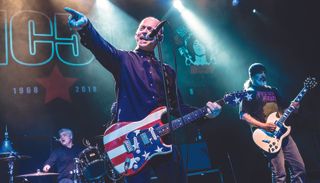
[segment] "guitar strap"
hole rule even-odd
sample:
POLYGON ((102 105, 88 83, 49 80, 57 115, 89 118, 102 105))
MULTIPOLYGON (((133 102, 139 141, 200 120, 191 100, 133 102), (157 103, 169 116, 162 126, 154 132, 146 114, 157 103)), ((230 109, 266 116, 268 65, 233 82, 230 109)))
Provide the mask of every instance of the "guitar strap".
POLYGON ((170 80, 167 69, 169 67, 165 65, 164 64, 163 70, 165 79, 164 80, 165 84, 165 88, 167 91, 168 96, 168 100, 169 104, 167 104, 169 110, 170 108, 171 110, 171 105, 173 101, 172 100, 173 97, 170 91, 170 84, 173 84, 169 82, 171 81, 170 80))
POLYGON ((174 79, 170 77, 168 70, 169 70, 169 66, 168 65, 164 65, 163 69, 164 79, 165 84, 164 82, 165 88, 163 88, 167 90, 168 98, 168 102, 169 104, 165 105, 169 108, 167 109, 171 111, 173 110, 172 106, 176 105, 173 103, 175 100, 175 91, 170 90, 170 86, 174 86, 175 85, 174 81, 175 81, 174 79))
POLYGON ((111 108, 111 121, 112 123, 110 125, 117 122, 118 120, 119 108, 118 101, 119 87, 116 86, 116 101, 112 104, 112 108, 115 107, 115 108, 113 111, 111 108))
MULTIPOLYGON (((118 121, 118 113, 119 109, 118 104, 118 98, 116 98, 116 101, 112 103, 111 110, 110 108, 111 114, 111 120, 105 124, 103 126, 107 128, 118 121)), ((116 96, 118 96, 119 90, 118 86, 117 88, 116 86, 116 96)))
POLYGON ((171 85, 175 83, 171 83, 171 82, 168 69, 169 69, 169 66, 163 63, 163 65, 161 65, 162 63, 157 59, 153 56, 150 56, 151 61, 152 60, 160 65, 160 67, 159 69, 163 68, 161 69, 163 69, 164 79, 163 78, 164 83, 164 87, 165 87, 168 99, 168 103, 170 104, 161 104, 160 106, 166 105, 169 108, 167 109, 172 109, 171 105, 173 101, 172 100, 174 96, 172 95, 172 91, 170 91, 170 86, 174 86, 173 85, 171 85))

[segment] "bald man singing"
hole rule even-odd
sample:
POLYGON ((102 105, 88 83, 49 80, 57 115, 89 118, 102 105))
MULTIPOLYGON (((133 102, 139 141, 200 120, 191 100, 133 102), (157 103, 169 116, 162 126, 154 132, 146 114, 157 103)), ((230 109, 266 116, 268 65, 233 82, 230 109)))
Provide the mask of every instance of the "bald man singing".
MULTIPOLYGON (((161 72, 161 64, 155 56, 154 50, 159 43, 163 38, 163 30, 160 30, 155 37, 149 37, 150 32, 156 28, 160 21, 153 17, 147 17, 140 22, 135 34, 136 48, 131 51, 125 51, 116 48, 103 38, 98 33, 85 15, 77 11, 70 8, 64 8, 70 14, 68 24, 72 29, 78 31, 81 38, 81 43, 93 53, 98 61, 112 74, 115 80, 117 105, 116 114, 116 121, 138 121, 146 117, 152 111, 158 107, 166 105, 164 85, 161 72)), ((139 173, 124 178, 127 183, 146 183, 150 182, 151 174, 152 170, 156 175, 160 182, 169 183, 181 183, 186 182, 186 175, 176 149, 173 152, 167 155, 153 157, 150 161, 139 173)), ((181 114, 178 111, 178 104, 180 104, 182 113, 185 114, 194 110, 196 108, 184 104, 178 90, 176 88, 176 75, 174 70, 168 65, 164 63, 164 69, 168 96, 168 100, 172 109, 170 113, 177 117, 181 114)), ((221 106, 208 100, 207 105, 207 118, 213 118, 218 116, 221 110, 221 106)))

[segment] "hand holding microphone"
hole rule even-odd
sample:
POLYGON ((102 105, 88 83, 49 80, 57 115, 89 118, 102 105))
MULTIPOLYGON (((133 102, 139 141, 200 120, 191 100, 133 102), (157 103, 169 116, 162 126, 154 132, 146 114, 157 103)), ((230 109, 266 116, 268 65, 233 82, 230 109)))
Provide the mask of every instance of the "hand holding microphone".
POLYGON ((88 18, 83 14, 75 10, 68 7, 65 7, 64 10, 69 13, 70 13, 70 15, 68 19, 68 24, 70 28, 77 31, 82 29, 84 26, 88 24, 88 18))

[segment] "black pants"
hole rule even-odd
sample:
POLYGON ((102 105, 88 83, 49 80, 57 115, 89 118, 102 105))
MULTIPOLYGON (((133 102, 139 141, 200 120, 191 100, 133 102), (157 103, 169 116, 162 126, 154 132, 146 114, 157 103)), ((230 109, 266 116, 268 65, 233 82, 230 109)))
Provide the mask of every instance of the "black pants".
POLYGON ((153 172, 157 178, 157 182, 164 183, 183 183, 187 182, 187 179, 182 159, 181 159, 178 151, 176 146, 173 146, 174 150, 173 153, 166 155, 161 155, 153 157, 148 163, 142 170, 142 171, 135 175, 131 176, 125 178, 125 182, 128 183, 150 183, 153 172))

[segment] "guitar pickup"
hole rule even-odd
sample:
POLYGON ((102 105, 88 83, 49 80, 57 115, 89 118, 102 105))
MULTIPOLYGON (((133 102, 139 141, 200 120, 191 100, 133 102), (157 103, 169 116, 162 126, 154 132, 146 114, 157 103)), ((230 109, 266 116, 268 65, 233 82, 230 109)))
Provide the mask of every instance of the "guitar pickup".
POLYGON ((144 145, 146 145, 150 143, 150 141, 146 133, 141 133, 143 134, 140 134, 141 139, 144 145))
POLYGON ((153 140, 157 140, 157 137, 154 131, 154 128, 152 127, 150 127, 149 130, 153 139, 153 140))
POLYGON ((264 140, 261 141, 265 143, 270 143, 270 140, 268 140, 264 139, 264 140))
POLYGON ((134 152, 134 149, 129 140, 125 140, 124 143, 124 145, 128 153, 132 152, 133 150, 134 152))

